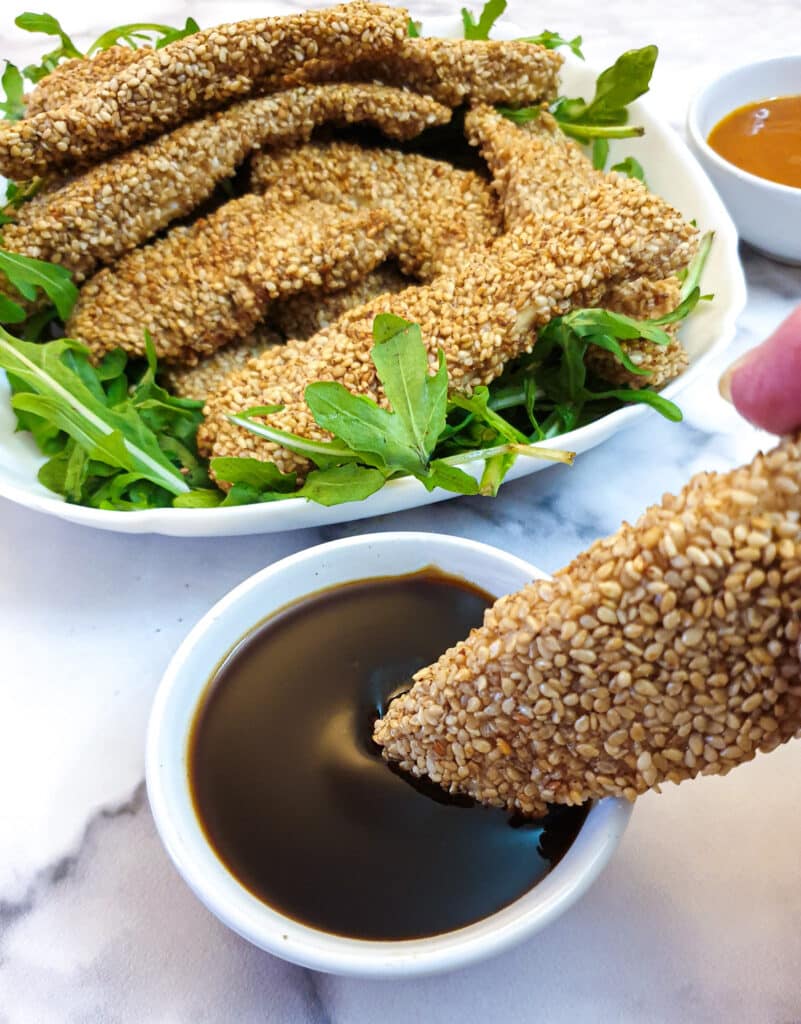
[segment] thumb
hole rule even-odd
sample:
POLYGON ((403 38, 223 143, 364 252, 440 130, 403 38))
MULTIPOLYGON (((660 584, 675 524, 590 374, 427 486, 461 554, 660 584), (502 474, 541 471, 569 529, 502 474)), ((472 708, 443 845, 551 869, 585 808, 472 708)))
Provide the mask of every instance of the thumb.
POLYGON ((747 353, 724 373, 720 382, 721 394, 733 403, 740 414, 757 426, 776 434, 786 434, 801 426, 801 305, 761 344, 747 353))

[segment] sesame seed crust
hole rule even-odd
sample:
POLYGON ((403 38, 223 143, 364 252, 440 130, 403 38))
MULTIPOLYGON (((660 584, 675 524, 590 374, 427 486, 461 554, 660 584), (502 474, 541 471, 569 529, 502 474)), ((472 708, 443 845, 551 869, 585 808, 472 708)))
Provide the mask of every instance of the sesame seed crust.
POLYGON ((472 171, 459 170, 446 162, 391 149, 366 148, 342 142, 266 151, 254 158, 251 183, 255 191, 274 188, 333 203, 342 202, 357 209, 366 207, 385 210, 390 216, 390 249, 403 273, 427 281, 455 266, 471 248, 485 247, 500 231, 500 218, 495 198, 488 183, 472 171))
POLYGON ((88 93, 101 81, 109 79, 135 61, 139 52, 126 46, 112 46, 90 58, 74 58, 61 64, 39 81, 31 92, 24 96, 27 117, 45 111, 55 109, 88 93))
POLYGON ((427 775, 449 790, 468 793, 482 802, 541 815, 548 803, 577 804, 611 795, 632 798, 667 781, 678 783, 701 774, 721 774, 801 733, 801 689, 798 668, 801 604, 801 443, 789 438, 745 467, 722 474, 697 474, 678 496, 667 496, 637 521, 589 548, 551 581, 536 581, 488 609, 483 625, 415 677, 411 691, 395 700, 373 734, 387 757, 415 775, 427 775))
POLYGON ((182 126, 150 142, 139 145, 37 195, 16 211, 16 222, 4 227, 3 245, 7 250, 65 265, 80 283, 100 265, 106 265, 143 242, 174 220, 189 213, 213 192, 215 185, 231 176, 250 151, 266 143, 307 140, 316 126, 326 121, 371 122, 393 138, 408 139, 432 124, 446 123, 452 111, 427 97, 386 86, 369 84, 335 84, 297 88, 266 97, 249 99, 182 126))
POLYGON ((469 99, 489 104, 500 103, 514 105, 531 104, 555 98, 563 59, 556 51, 521 41, 406 38, 384 56, 356 58, 346 64, 320 60, 309 62, 292 75, 290 80, 325 81, 346 79, 350 81, 379 81, 402 86, 430 96, 454 108, 469 99))
POLYGON ((249 359, 270 347, 283 344, 281 336, 269 326, 260 323, 250 335, 227 344, 199 360, 196 365, 187 367, 169 366, 162 375, 165 384, 173 393, 183 397, 202 401, 227 376, 244 365, 249 359))
POLYGON ((250 334, 273 300, 309 288, 337 290, 359 278, 386 259, 386 215, 378 210, 348 211, 312 201, 289 206, 275 197, 250 194, 231 201, 189 227, 176 227, 163 239, 125 255, 114 267, 102 270, 84 285, 66 327, 67 333, 85 342, 95 358, 119 346, 134 354, 144 353, 144 329, 151 333, 158 357, 165 362, 196 363, 198 356, 211 353, 227 342, 250 334))
POLYGON ((145 48, 137 51, 137 57, 110 78, 101 78, 96 86, 59 107, 42 111, 16 122, 0 122, 0 174, 19 180, 102 158, 253 91, 258 80, 268 74, 287 72, 314 58, 337 61, 366 58, 391 52, 405 38, 408 15, 404 9, 357 1, 322 10, 223 25, 175 41, 160 50, 145 48))
POLYGON ((499 377, 506 362, 532 349, 538 327, 578 306, 597 305, 612 282, 642 275, 670 274, 686 264, 694 230, 664 202, 616 175, 579 196, 570 212, 549 210, 522 221, 513 231, 496 239, 488 249, 465 257, 458 267, 430 283, 373 301, 350 312, 306 342, 289 342, 279 356, 272 350, 251 361, 209 397, 198 438, 202 452, 215 455, 246 454, 276 461, 282 468, 303 469, 304 463, 298 457, 228 422, 225 414, 258 404, 283 404, 285 408, 270 418, 273 425, 308 437, 324 437, 303 400, 304 387, 313 380, 337 380, 356 393, 385 400, 370 357, 373 318, 385 311, 419 324, 434 367, 440 347, 447 357, 450 387, 466 391, 499 377))
POLYGON ((269 320, 285 337, 299 340, 306 339, 329 326, 346 312, 380 296, 397 293, 409 285, 409 281, 391 264, 384 264, 353 284, 337 291, 328 293, 302 292, 277 302, 269 310, 269 320))
POLYGON ((521 128, 487 104, 475 104, 465 116, 465 132, 471 145, 477 146, 488 166, 502 207, 506 228, 510 230, 530 214, 571 205, 594 185, 608 177, 594 168, 577 144, 566 137, 559 129, 554 118, 544 108, 536 120, 521 128))

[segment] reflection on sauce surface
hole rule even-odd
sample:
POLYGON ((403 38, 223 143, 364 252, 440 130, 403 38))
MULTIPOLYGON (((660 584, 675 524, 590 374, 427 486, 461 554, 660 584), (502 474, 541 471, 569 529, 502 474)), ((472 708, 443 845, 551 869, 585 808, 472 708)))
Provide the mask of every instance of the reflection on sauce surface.
POLYGON ((801 95, 765 99, 736 109, 721 120, 712 130, 708 138, 709 145, 724 158, 747 172, 782 184, 801 188, 801 95))
POLYGON ((242 640, 217 671, 194 719, 187 767, 196 812, 212 846, 234 876, 261 900, 299 921, 332 933, 370 939, 403 939, 436 934, 476 921, 503 907, 536 884, 567 851, 585 820, 588 807, 560 807, 538 822, 524 822, 499 809, 483 808, 464 796, 451 796, 429 781, 416 780, 387 766, 371 738, 373 722, 396 692, 407 687, 412 674, 478 626, 492 597, 465 582, 432 569, 408 576, 364 581, 321 592, 277 614, 242 640))

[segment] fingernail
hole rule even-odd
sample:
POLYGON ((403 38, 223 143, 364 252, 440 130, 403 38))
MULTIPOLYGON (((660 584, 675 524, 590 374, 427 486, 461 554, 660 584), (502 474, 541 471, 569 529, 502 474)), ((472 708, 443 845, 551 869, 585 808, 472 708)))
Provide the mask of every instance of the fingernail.
POLYGON ((719 381, 719 392, 722 398, 730 403, 732 402, 731 385, 734 374, 751 359, 754 350, 750 350, 733 362, 722 374, 719 381))

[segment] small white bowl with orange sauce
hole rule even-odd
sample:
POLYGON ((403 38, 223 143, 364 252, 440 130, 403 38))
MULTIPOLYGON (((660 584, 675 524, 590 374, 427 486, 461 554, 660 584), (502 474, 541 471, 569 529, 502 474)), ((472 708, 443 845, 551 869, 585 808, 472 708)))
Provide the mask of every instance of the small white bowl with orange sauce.
POLYGON ((783 262, 801 265, 801 55, 769 60, 734 69, 709 84, 693 100, 689 109, 687 126, 691 147, 725 202, 742 238, 763 253, 783 262))

